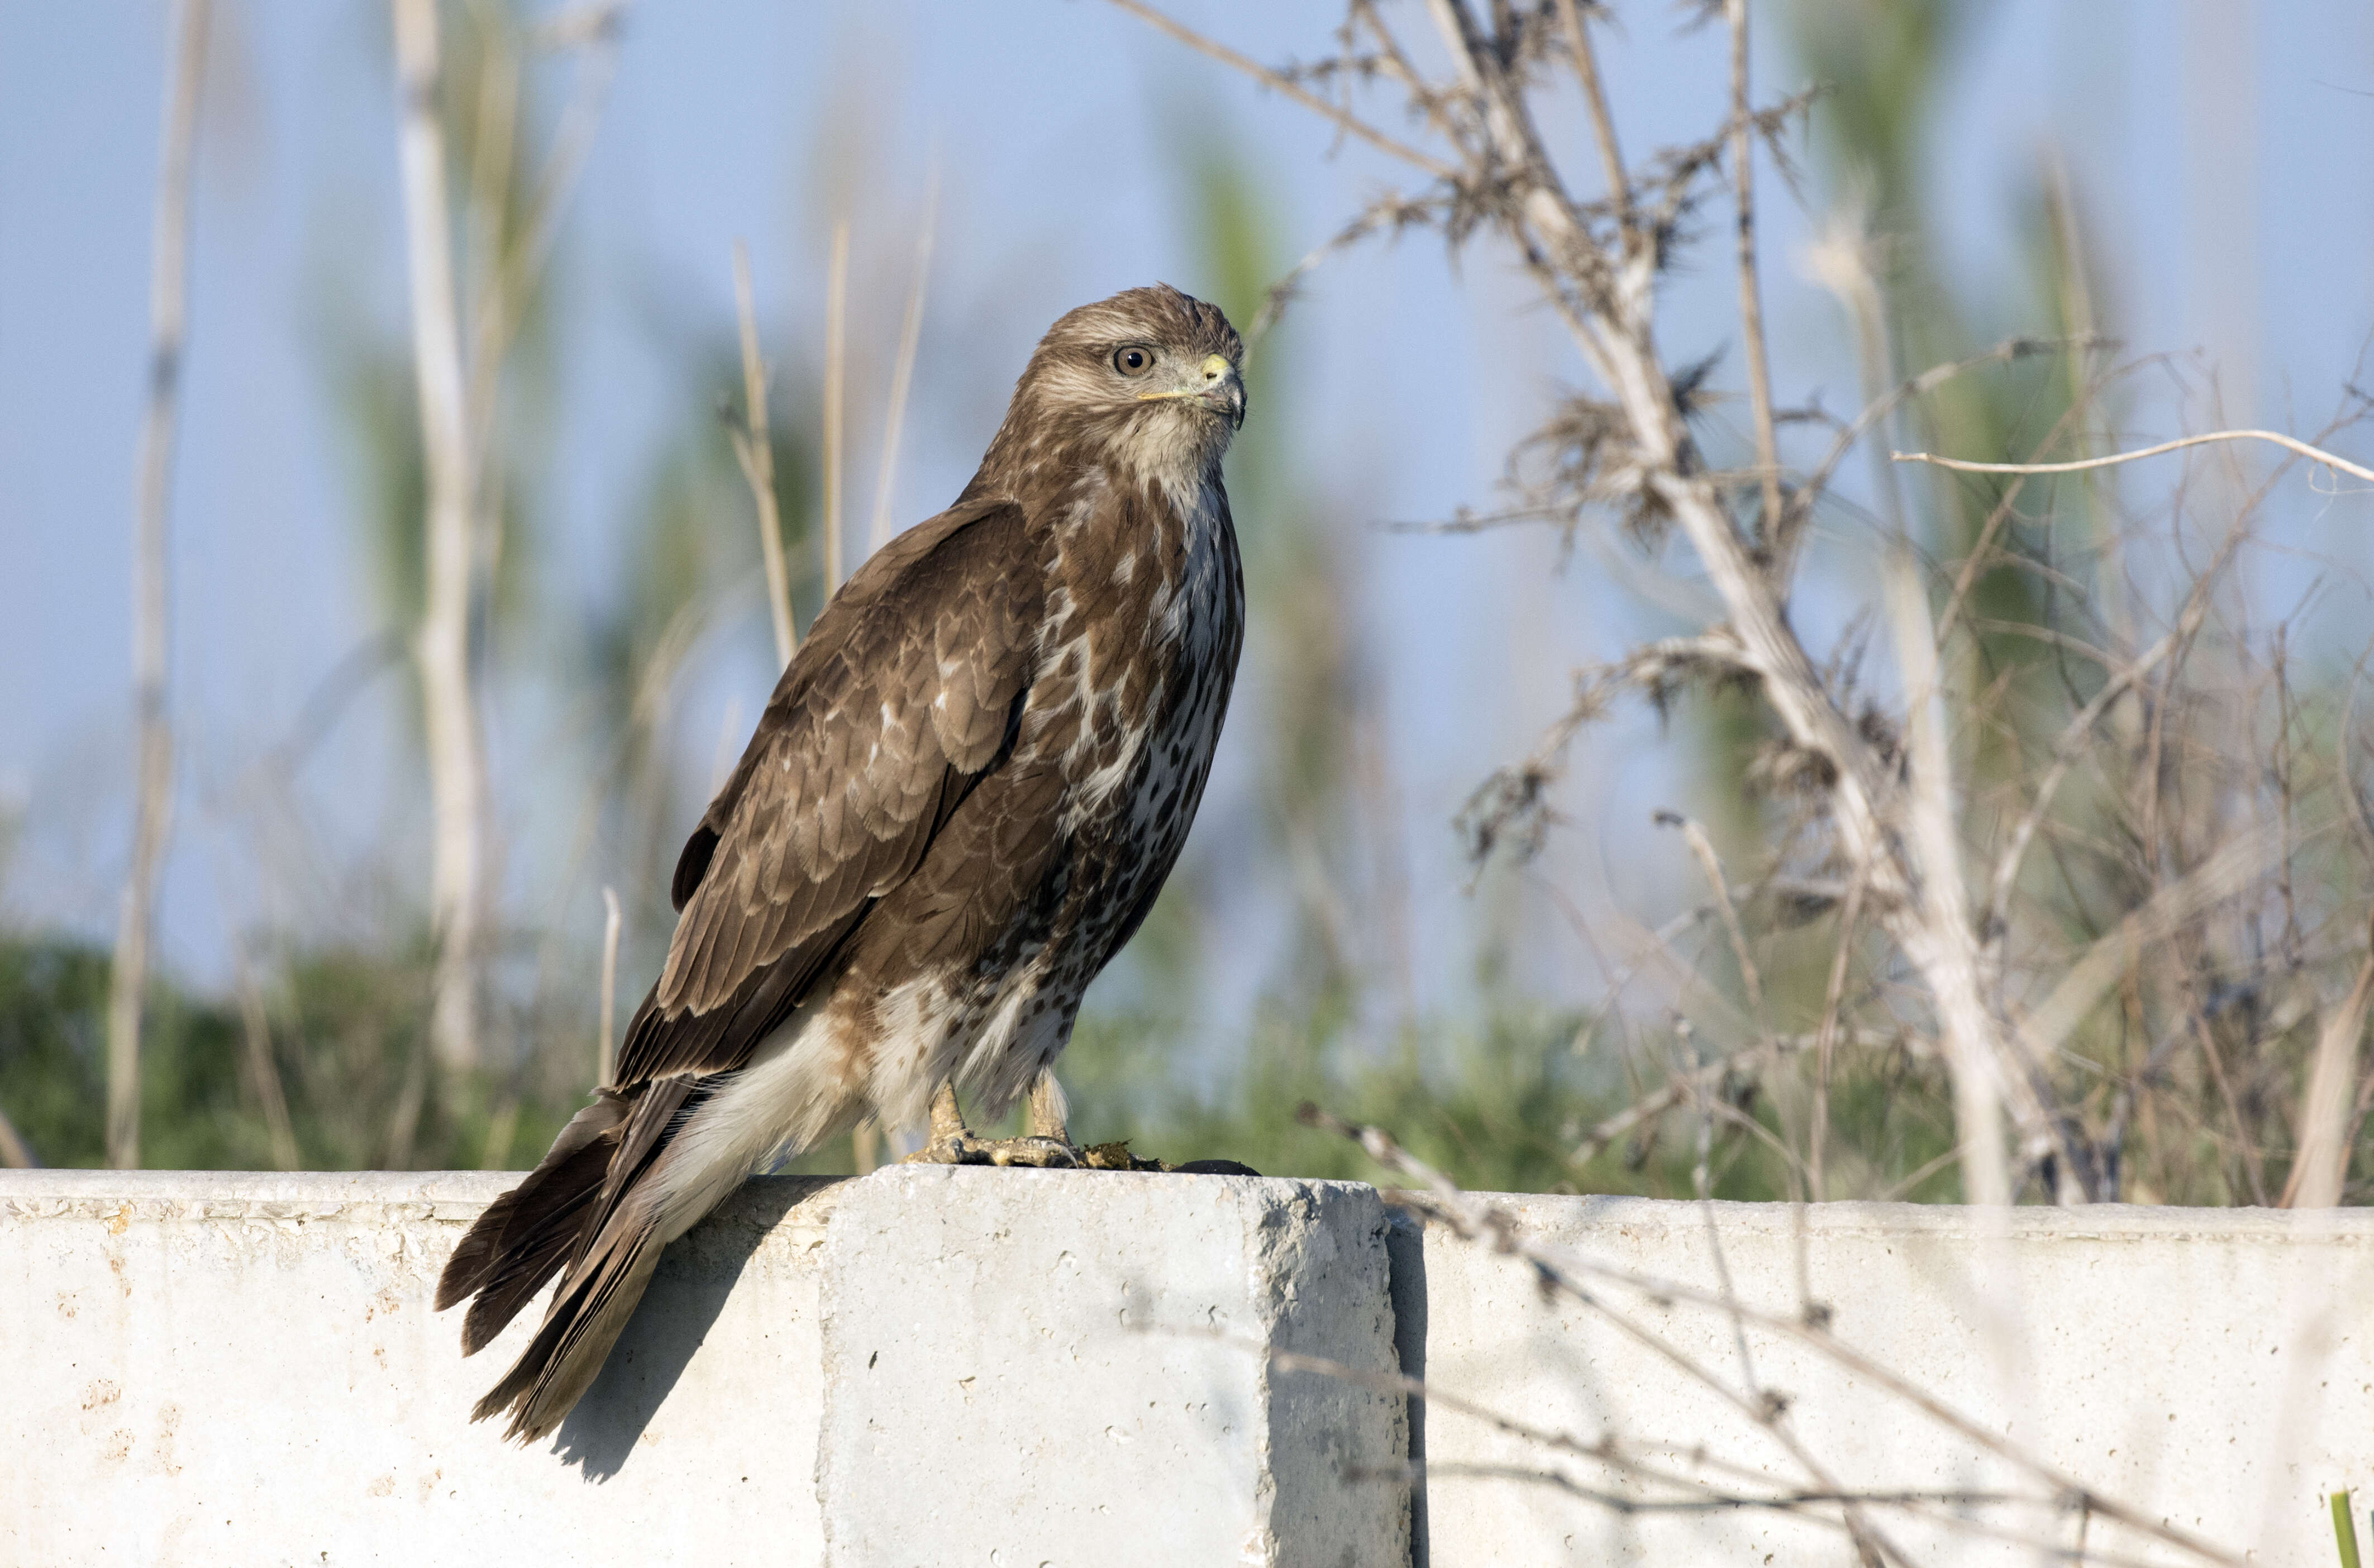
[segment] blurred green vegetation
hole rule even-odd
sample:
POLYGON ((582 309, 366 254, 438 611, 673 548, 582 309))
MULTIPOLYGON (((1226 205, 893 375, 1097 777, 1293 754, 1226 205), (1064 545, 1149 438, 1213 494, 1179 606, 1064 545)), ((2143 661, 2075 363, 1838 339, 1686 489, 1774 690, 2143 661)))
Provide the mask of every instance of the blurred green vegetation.
MULTIPOLYGON (((270 1169, 276 1162, 259 1062, 267 1062, 288 1108, 301 1169, 477 1167, 500 1103, 511 1103, 510 1138, 516 1151, 538 1153, 574 1108, 558 1085, 523 1102, 434 1085, 424 1049, 428 974, 425 951, 405 955, 333 949, 297 956, 252 1019, 241 997, 208 996, 161 979, 149 992, 143 1078, 144 1162, 157 1168, 270 1169), (263 1030, 261 1055, 250 1027, 263 1030)), ((0 1105, 34 1157, 45 1166, 102 1165, 103 1042, 109 955, 103 948, 65 938, 0 934, 0 1105)))

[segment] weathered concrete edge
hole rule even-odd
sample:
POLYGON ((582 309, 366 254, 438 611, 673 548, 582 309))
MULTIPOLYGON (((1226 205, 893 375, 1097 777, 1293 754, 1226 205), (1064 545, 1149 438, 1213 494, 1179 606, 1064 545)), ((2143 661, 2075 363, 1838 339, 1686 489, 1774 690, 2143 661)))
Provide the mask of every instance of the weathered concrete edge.
MULTIPOLYGON (((2212 1208, 2108 1204, 2076 1208, 2018 1207, 1993 1216, 1965 1206, 1863 1202, 1809 1204, 1714 1202, 1620 1197, 1476 1193, 1527 1224, 1651 1229, 1705 1228, 1710 1208, 1720 1231, 1751 1233, 1918 1234, 1945 1238, 2065 1238, 2110 1241, 2193 1236, 2277 1244, 2304 1240, 2374 1245, 2374 1208, 2291 1210, 2249 1208, 2212 1208)), ((244 1210, 273 1218, 362 1205, 423 1208, 420 1218, 464 1223, 519 1180, 520 1172, 248 1172, 39 1169, 0 1171, 0 1219, 27 1221, 49 1218, 114 1218, 130 1204, 134 1220, 167 1219, 180 1206, 207 1206, 190 1217, 234 1217, 244 1210)), ((728 1219, 762 1203, 774 1184, 810 1184, 815 1178, 756 1177, 718 1211, 728 1219)), ((812 1224, 829 1211, 838 1182, 799 1200, 803 1220, 812 1224)))
MULTIPOLYGON (((48 1220, 152 1223, 185 1220, 355 1220, 367 1215, 388 1221, 464 1226, 519 1181, 522 1172, 257 1172, 61 1170, 0 1170, 0 1223, 29 1223, 48 1220)), ((754 1178, 728 1197, 704 1223, 817 1226, 829 1219, 845 1178, 766 1176, 754 1178)))
POLYGON ((1570 1228, 1705 1232, 1710 1210, 1718 1233, 1842 1236, 1918 1235, 1945 1240, 2082 1240, 2113 1242, 2189 1238, 2273 1244, 2310 1242, 2374 1246, 2374 1208, 2294 1210, 2251 1208, 2192 1208, 2104 1204, 2071 1208, 2021 1207, 1992 1212, 1967 1206, 1849 1201, 1806 1204, 1685 1200, 1605 1196, 1475 1194, 1468 1196, 1498 1206, 1527 1229, 1570 1228))

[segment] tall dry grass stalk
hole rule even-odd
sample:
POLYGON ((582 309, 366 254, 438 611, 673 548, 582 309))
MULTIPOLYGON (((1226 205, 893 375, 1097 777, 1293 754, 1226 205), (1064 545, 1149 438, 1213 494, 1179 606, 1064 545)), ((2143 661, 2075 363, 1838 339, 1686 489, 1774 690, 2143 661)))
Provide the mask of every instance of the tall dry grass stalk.
POLYGON ((734 250, 735 286, 745 388, 745 429, 728 428, 738 463, 753 494, 758 518, 770 616, 779 667, 788 667, 797 645, 773 466, 773 444, 768 409, 768 376, 759 350, 747 247, 737 239, 734 250))
POLYGON ((476 560, 473 521, 477 491, 448 190, 441 26, 437 0, 393 0, 399 104, 399 147, 403 182, 414 359, 428 486, 426 605, 414 647, 421 682, 433 821, 431 919, 437 950, 431 1016, 432 1049, 441 1064, 455 1070, 477 1067, 486 775, 470 659, 469 623, 476 560))
POLYGON ((471 7, 481 59, 469 144, 467 245, 457 251, 449 167, 447 56, 437 0, 391 0, 413 360, 428 494, 423 535, 425 599, 413 646, 419 676, 432 819, 430 913, 435 951, 429 1028, 432 1057, 446 1073, 471 1073, 485 1065, 480 1036, 495 855, 488 774, 473 637, 502 557, 506 466, 496 459, 503 421, 505 371, 549 258, 562 213, 589 153, 616 65, 621 0, 571 6, 515 40, 508 16, 491 5, 471 7), (522 137, 523 50, 570 52, 578 65, 575 87, 531 182, 514 193, 512 170, 522 137))
POLYGON ((107 1020, 106 1149, 111 1167, 128 1169, 140 1166, 141 1032, 158 890, 170 831, 174 747, 168 690, 170 627, 170 488, 187 320, 188 246, 194 155, 211 9, 209 0, 179 0, 174 11, 174 63, 164 114, 153 231, 147 395, 139 442, 134 556, 134 663, 136 756, 133 843, 111 974, 107 1020))
POLYGON ((891 539, 894 527, 894 492, 905 417, 919 346, 935 227, 939 176, 935 165, 927 183, 917 242, 913 273, 905 307, 889 395, 868 544, 869 551, 879 549, 891 539))
POLYGON ((608 1086, 614 1078, 616 1045, 616 990, 618 949, 621 931, 621 911, 615 889, 605 885, 602 890, 605 909, 595 1087, 608 1086))
POLYGON ((824 498, 822 525, 825 591, 829 596, 844 581, 844 461, 846 449, 847 303, 850 232, 848 219, 836 220, 832 238, 828 286, 826 367, 823 392, 824 498))

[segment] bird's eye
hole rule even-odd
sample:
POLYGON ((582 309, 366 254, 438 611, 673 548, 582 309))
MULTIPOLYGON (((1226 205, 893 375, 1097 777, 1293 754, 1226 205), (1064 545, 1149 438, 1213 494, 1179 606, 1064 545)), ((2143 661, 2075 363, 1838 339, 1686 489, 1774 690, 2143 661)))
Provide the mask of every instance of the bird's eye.
POLYGON ((1148 348, 1139 346, 1128 346, 1116 350, 1112 358, 1114 368, 1123 375, 1134 377, 1145 373, 1154 363, 1154 352, 1148 348))

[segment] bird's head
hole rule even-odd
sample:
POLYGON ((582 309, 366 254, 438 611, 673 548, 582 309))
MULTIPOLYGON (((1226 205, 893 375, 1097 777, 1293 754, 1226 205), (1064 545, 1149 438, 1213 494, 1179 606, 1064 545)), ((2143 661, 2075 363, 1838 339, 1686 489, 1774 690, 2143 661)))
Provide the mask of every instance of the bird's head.
POLYGON ((1245 413, 1246 395, 1240 373, 1244 345, 1221 311, 1166 285, 1130 289, 1071 312, 1059 319, 1041 340, 1018 384, 999 442, 1025 466, 1042 454, 1051 440, 1077 452, 1079 444, 1159 484, 1174 484, 1214 471, 1245 413))

